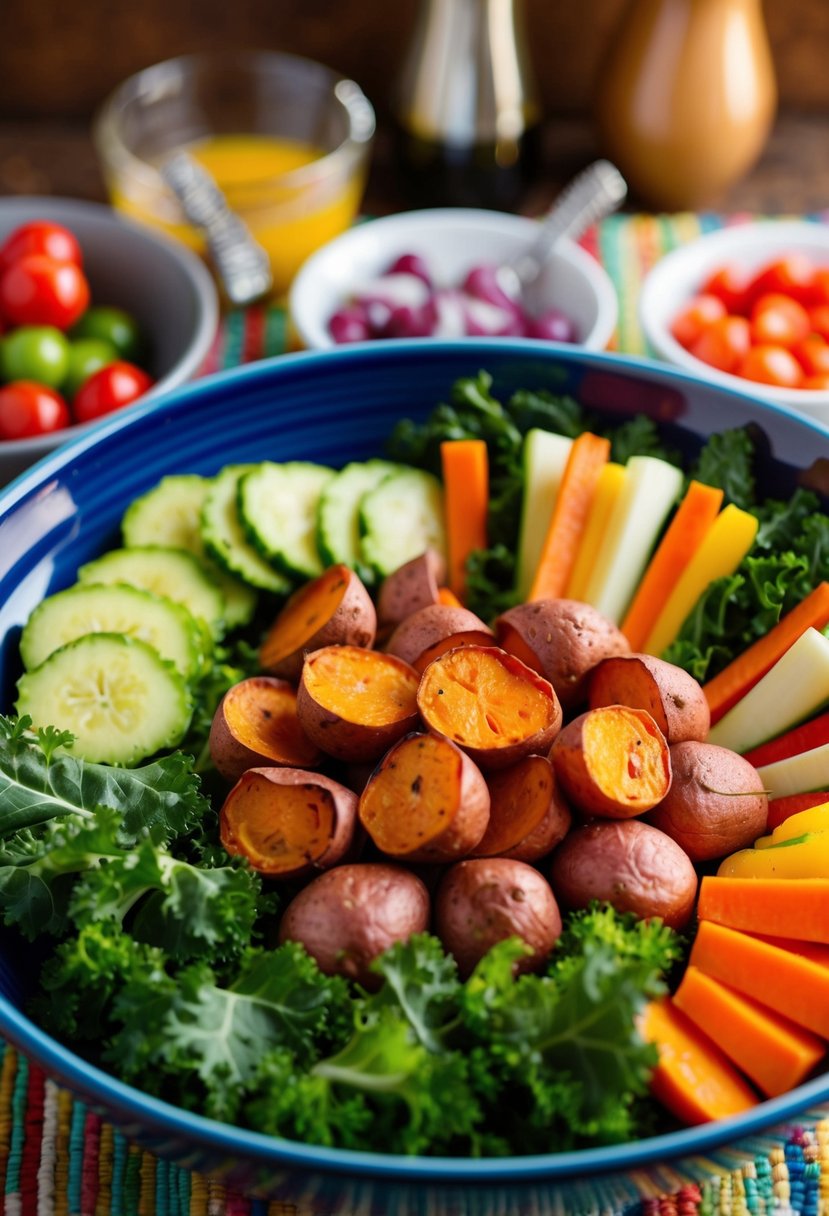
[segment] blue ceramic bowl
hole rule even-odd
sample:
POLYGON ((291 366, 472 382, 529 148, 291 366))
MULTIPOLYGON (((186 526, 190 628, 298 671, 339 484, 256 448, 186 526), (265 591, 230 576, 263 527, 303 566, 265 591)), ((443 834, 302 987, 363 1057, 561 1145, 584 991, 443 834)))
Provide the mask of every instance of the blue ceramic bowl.
MULTIPOLYGON (((393 421, 403 415, 423 417, 449 390, 455 378, 488 369, 498 396, 524 386, 570 392, 591 407, 619 417, 640 410, 663 422, 690 453, 709 433, 754 422, 765 436, 760 477, 767 494, 788 494, 796 484, 827 485, 829 431, 790 412, 646 362, 526 342, 465 340, 457 343, 387 343, 288 357, 217 376, 108 420, 24 474, 0 496, 0 684, 3 708, 10 709, 18 669, 18 630, 40 598, 73 582, 76 567, 115 542, 125 504, 169 472, 211 473, 231 461, 310 458, 334 465, 379 454, 393 421)), ((804 1124, 829 1115, 829 1076, 823 1076, 736 1119, 624 1145, 560 1154, 496 1160, 414 1159, 326 1149, 286 1142, 217 1123, 146 1096, 88 1064, 37 1028, 20 1009, 26 964, 7 939, 0 949, 0 1033, 55 1078, 153 1152, 180 1164, 217 1175, 230 1187, 296 1204, 304 1216, 396 1213, 465 1214, 485 1216, 621 1210, 644 1193, 736 1165, 782 1140, 791 1123, 804 1124)))

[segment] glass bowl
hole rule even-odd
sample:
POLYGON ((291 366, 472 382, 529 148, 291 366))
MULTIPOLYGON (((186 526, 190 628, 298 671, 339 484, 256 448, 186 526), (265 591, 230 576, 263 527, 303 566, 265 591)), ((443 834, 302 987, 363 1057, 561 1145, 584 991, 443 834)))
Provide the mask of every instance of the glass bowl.
POLYGON ((93 135, 112 204, 132 217, 165 229, 202 253, 205 247, 200 234, 188 225, 177 201, 158 170, 169 155, 186 148, 213 174, 232 207, 243 218, 270 256, 276 292, 284 291, 307 255, 352 224, 363 194, 375 124, 373 108, 358 85, 317 62, 286 54, 268 51, 189 55, 159 63, 127 79, 108 97, 95 120, 93 135))

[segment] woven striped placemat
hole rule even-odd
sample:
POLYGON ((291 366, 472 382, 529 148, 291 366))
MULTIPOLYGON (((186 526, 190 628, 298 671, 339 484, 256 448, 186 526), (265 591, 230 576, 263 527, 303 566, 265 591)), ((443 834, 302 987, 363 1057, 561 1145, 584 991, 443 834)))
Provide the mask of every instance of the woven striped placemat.
MULTIPOLYGON (((302 1216, 293 1205, 245 1198, 227 1191, 222 1185, 157 1158, 138 1147, 13 1050, 0 1042, 0 1197, 4 1216, 302 1216)), ((744 1216, 774 1212, 778 1216, 829 1216, 829 1120, 809 1130, 794 1128, 781 1144, 732 1170, 726 1169, 675 1191, 643 1198, 639 1206, 640 1216, 744 1216)), ((605 266, 617 289, 620 308, 614 347, 622 352, 640 354, 646 350, 637 316, 638 291, 646 273, 662 254, 704 232, 754 217, 683 214, 667 216, 619 215, 608 218, 584 236, 582 243, 605 266)), ((205 374, 284 353, 293 347, 284 309, 276 305, 226 313, 201 372, 205 374)))

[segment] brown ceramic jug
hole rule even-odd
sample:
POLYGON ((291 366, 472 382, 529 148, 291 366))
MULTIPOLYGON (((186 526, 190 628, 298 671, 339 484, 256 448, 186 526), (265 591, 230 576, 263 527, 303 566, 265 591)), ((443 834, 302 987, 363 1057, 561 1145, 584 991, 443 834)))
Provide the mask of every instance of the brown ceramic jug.
POLYGON ((700 208, 714 203, 749 170, 763 149, 776 109, 777 91, 761 0, 631 0, 599 73, 596 85, 596 114, 603 151, 617 164, 640 201, 650 207, 675 210, 700 208))

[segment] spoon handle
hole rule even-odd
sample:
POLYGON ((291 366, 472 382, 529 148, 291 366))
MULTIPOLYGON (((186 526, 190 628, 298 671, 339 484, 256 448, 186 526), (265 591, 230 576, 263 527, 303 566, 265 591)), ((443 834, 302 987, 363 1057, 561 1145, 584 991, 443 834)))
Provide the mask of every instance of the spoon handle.
POLYGON ((627 193, 625 180, 613 164, 606 160, 597 160, 574 178, 562 191, 542 221, 536 238, 527 250, 511 264, 523 291, 536 279, 552 247, 561 236, 576 239, 593 223, 614 211, 623 201, 627 193))
POLYGON ((167 159, 161 169, 164 179, 176 196, 188 220, 205 233, 209 252, 217 273, 231 302, 239 306, 250 304, 269 292, 273 282, 269 259, 265 251, 255 240, 241 218, 230 209, 223 194, 211 176, 187 152, 179 152, 167 159))

